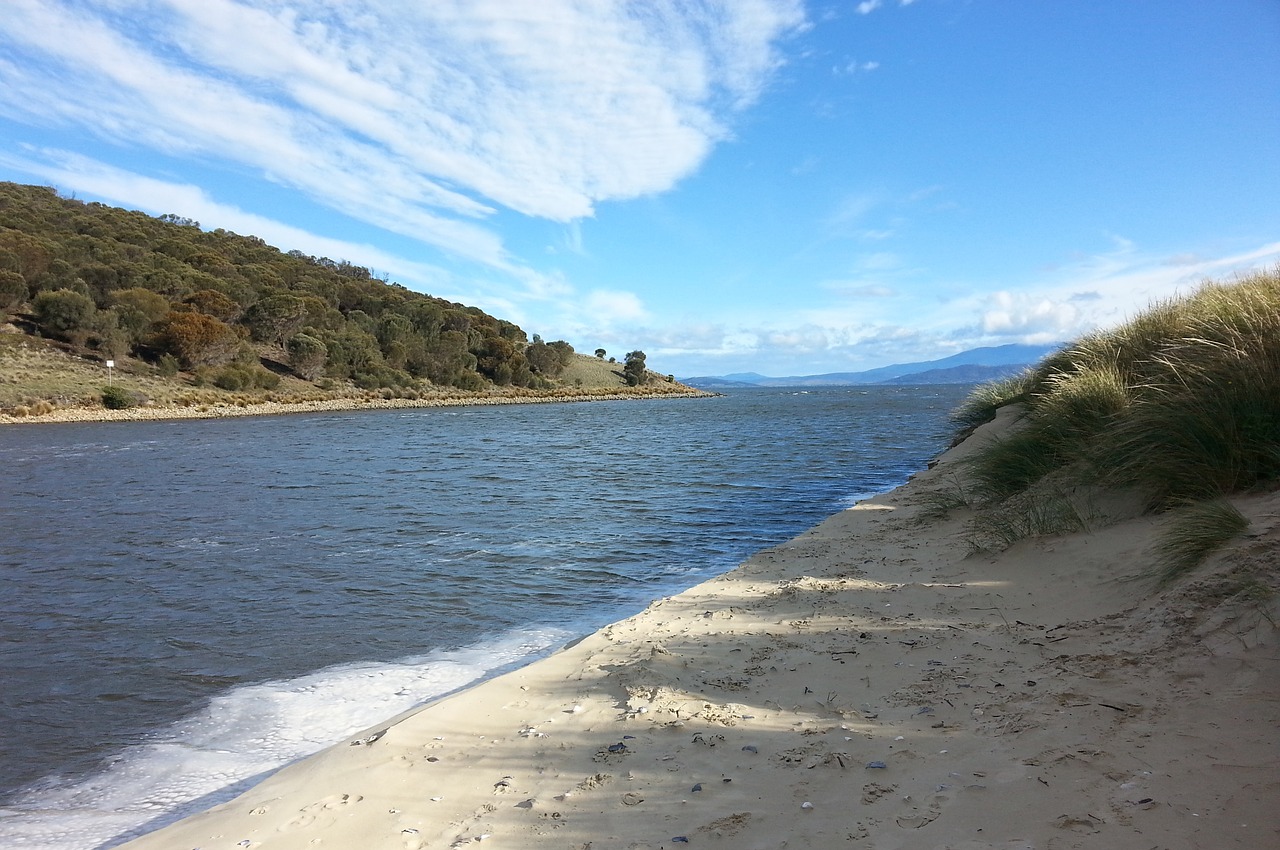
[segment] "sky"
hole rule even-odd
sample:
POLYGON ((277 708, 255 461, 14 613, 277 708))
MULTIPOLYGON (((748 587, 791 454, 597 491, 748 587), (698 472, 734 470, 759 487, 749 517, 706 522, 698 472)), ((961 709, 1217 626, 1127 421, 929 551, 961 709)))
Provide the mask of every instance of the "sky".
POLYGON ((859 370, 1007 343, 1054 343, 1121 322, 1155 301, 1280 262, 1280 0, 844 0, 0 0, 0 180, 55 186, 63 194, 261 237, 276 247, 363 265, 409 288, 470 305, 587 353, 645 351, 651 369, 686 377, 754 371, 775 377, 859 370))

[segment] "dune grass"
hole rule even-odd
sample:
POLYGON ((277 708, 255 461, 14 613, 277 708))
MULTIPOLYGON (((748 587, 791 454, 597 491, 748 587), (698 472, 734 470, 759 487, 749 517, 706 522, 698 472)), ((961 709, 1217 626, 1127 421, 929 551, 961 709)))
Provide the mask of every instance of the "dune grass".
POLYGON ((977 453, 968 465, 975 493, 990 511, 1008 511, 1049 476, 1081 485, 1130 488, 1140 494, 1149 510, 1165 510, 1215 500, 1256 487, 1275 487, 1280 480, 1280 268, 1228 282, 1207 283, 1190 296, 1159 303, 1115 329, 1095 332, 1055 352, 1023 375, 979 389, 954 416, 961 428, 971 428, 993 417, 997 408, 1010 403, 1022 404, 1024 415, 1014 431, 977 453))
POLYGON ((1161 582, 1168 583, 1193 570, 1209 555, 1248 528, 1248 520, 1228 501, 1221 498, 1192 504, 1174 513, 1167 524, 1156 546, 1161 582))

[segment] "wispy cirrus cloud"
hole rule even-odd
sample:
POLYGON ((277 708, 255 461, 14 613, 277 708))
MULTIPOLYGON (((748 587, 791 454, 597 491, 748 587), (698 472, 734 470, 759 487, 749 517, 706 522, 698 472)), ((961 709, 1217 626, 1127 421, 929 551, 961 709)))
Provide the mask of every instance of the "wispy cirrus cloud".
POLYGON ((698 3, 577 3, 567 0, 514 4, 501 0, 473 0, 422 4, 358 0, 287 3, 276 0, 7 0, 0 29, 0 113, 19 121, 88 130, 113 145, 250 169, 354 217, 469 259, 510 270, 514 263, 486 220, 501 210, 563 222, 591 215, 597 203, 665 191, 698 167, 716 143, 727 136, 731 113, 755 101, 780 62, 775 43, 805 23, 801 0, 708 0, 698 3))

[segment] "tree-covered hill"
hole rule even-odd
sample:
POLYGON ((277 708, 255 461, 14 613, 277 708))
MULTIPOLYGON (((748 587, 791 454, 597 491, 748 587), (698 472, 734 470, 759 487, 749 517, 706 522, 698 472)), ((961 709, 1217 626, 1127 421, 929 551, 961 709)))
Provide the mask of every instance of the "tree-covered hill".
MULTIPOLYGON (((401 393, 441 390, 485 391, 503 387, 545 391, 566 386, 565 369, 576 359, 572 346, 562 341, 544 342, 515 325, 470 307, 408 290, 350 262, 278 250, 257 237, 200 228, 199 223, 173 215, 158 216, 62 197, 51 188, 0 182, 0 323, 58 343, 63 352, 91 362, 115 361, 122 371, 232 391, 277 389, 282 379, 325 391, 366 390, 401 393)), ((605 371, 607 382, 636 383, 636 376, 619 369, 605 371)))

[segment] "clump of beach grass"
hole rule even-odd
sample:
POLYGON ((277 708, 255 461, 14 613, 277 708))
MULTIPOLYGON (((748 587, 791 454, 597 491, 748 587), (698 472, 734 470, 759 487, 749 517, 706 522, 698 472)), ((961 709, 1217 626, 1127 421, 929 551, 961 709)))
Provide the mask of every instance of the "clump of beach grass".
POLYGON ((1234 505, 1222 498, 1192 504, 1173 513, 1156 545, 1160 582, 1165 585, 1192 571, 1211 554, 1247 529, 1250 523, 1234 505))
POLYGON ((1029 538, 1088 531, 1094 515, 1086 495, 1059 489, 1050 489, 1045 491, 1021 494, 1002 503, 997 510, 980 510, 970 523, 965 536, 972 552, 1000 551, 1021 540, 1029 538))
MULTIPOLYGON (((1210 282, 1186 297, 1160 302, 1117 328, 1093 333, 1051 354, 1025 374, 980 388, 954 415, 960 429, 970 429, 993 417, 999 406, 1020 403, 1023 416, 1013 430, 974 453, 968 464, 974 494, 985 504, 987 513, 1018 510, 1019 498, 1050 478, 1060 485, 1121 487, 1139 494, 1148 510, 1165 510, 1217 500, 1231 494, 1280 483, 1280 268, 1225 282, 1210 282)), ((1019 525, 1006 517, 1000 523, 1019 525)))
POLYGON ((962 434, 967 434, 977 427, 990 421, 994 418, 998 409, 1010 404, 1026 401, 1028 392, 1035 374, 1031 369, 1019 374, 993 382, 979 385, 952 415, 952 420, 960 427, 962 434))

